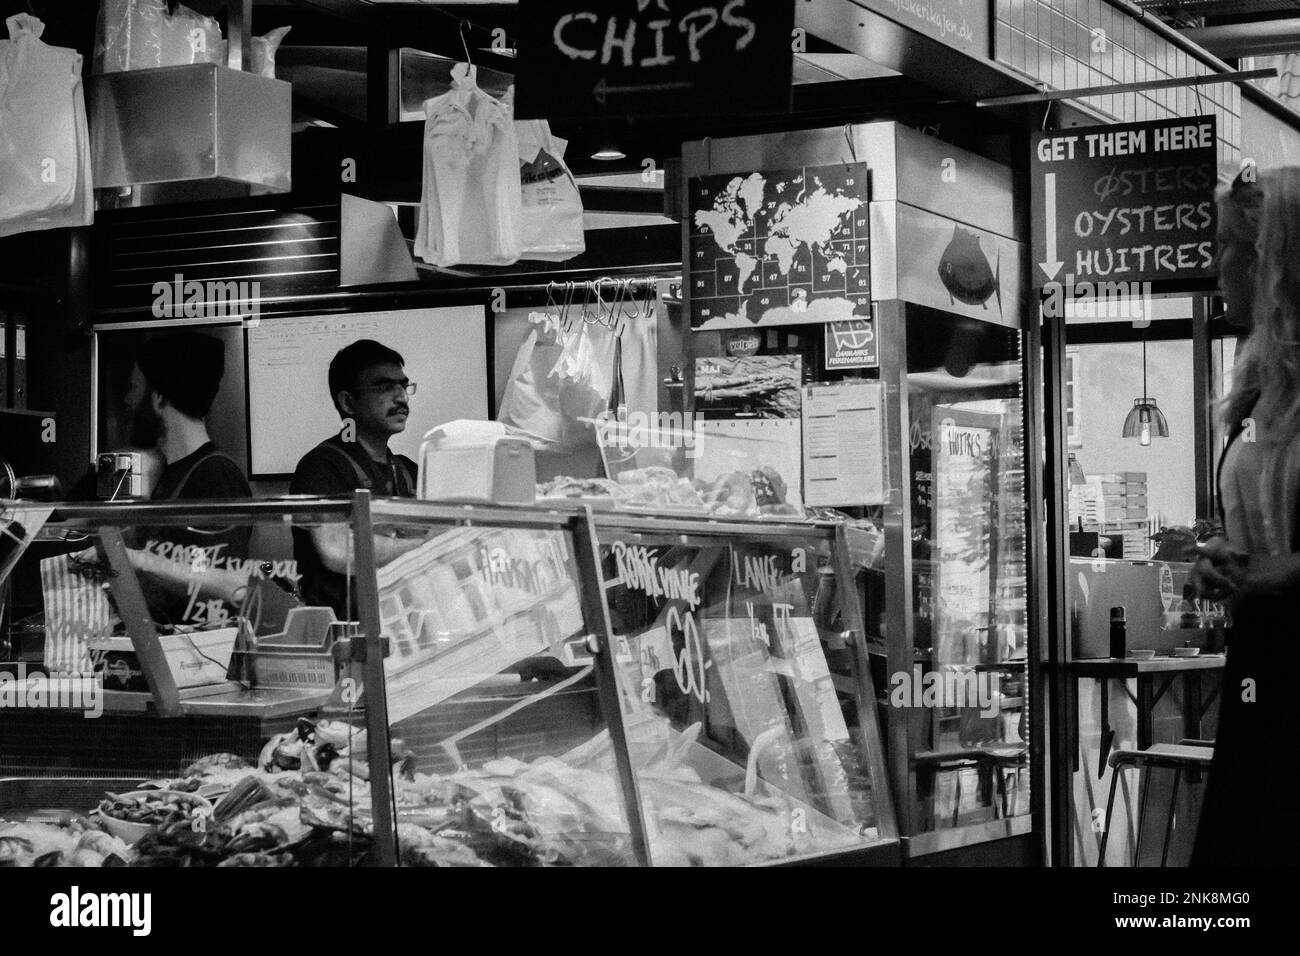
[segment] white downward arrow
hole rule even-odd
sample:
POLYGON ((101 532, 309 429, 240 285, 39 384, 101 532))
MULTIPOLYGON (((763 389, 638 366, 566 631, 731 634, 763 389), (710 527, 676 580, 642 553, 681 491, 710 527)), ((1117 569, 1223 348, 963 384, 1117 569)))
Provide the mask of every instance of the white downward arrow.
POLYGON ((1064 263, 1057 259, 1057 214, 1056 173, 1047 173, 1044 177, 1045 191, 1046 261, 1038 263, 1050 282, 1055 279, 1064 263))

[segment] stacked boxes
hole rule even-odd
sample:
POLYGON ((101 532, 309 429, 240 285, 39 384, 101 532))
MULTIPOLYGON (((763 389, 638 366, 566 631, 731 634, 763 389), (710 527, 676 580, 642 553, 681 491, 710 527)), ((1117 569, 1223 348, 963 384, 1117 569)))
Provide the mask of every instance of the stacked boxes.
POLYGON ((1122 555, 1125 560, 1144 560, 1152 556, 1148 515, 1147 475, 1143 472, 1122 472, 1100 476, 1106 533, 1122 536, 1122 555))
POLYGON ((1144 560, 1150 557, 1151 549, 1147 486, 1147 474, 1143 472, 1121 472, 1101 475, 1088 475, 1086 484, 1070 488, 1070 520, 1073 527, 1081 518, 1084 529, 1098 532, 1107 537, 1119 537, 1122 541, 1122 557, 1127 560, 1144 560))
POLYGON ((1145 472, 1121 472, 1101 476, 1104 513, 1106 522, 1144 519, 1148 518, 1147 477, 1145 472))

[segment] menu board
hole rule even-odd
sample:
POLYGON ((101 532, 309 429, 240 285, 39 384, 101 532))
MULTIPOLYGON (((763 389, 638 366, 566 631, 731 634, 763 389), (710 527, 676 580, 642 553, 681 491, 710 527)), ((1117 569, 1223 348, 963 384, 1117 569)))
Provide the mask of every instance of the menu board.
POLYGON ((516 114, 519 118, 578 119, 595 117, 698 116, 713 118, 733 109, 739 101, 750 111, 784 113, 790 108, 793 59, 794 0, 521 0, 515 21, 519 29, 516 114))
POLYGON ((870 316, 869 170, 864 162, 773 171, 760 171, 692 178, 689 187, 691 322, 695 330, 850 321, 857 316, 870 316))
POLYGON ((1073 128, 1036 136, 1031 157, 1033 247, 1035 285, 1056 281, 1071 284, 1203 279, 1215 276, 1217 210, 1214 195, 1218 181, 1216 118, 1206 116, 1094 127, 1073 128))

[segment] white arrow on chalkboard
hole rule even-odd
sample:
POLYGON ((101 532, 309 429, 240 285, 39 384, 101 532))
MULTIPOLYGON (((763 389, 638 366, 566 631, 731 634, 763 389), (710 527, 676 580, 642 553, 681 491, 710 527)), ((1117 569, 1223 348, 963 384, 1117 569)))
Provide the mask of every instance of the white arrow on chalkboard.
POLYGON ((608 95, 615 94, 639 93, 679 89, 693 89, 697 83, 687 81, 681 82, 627 86, 609 86, 603 77, 597 84, 594 90, 595 99, 602 106, 606 106, 608 95))
POLYGON ((1038 264, 1049 280, 1054 280, 1064 263, 1057 259, 1058 248, 1056 227, 1057 217, 1056 174, 1050 173, 1044 175, 1045 192, 1046 246, 1046 261, 1038 264))

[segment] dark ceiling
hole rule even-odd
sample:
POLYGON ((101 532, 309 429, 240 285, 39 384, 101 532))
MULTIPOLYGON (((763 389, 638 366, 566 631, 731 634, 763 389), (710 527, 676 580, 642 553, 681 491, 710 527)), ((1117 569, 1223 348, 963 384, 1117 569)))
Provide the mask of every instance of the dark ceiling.
POLYGON ((1136 5, 1160 17, 1171 24, 1178 27, 1215 26, 1275 19, 1300 17, 1300 0, 1135 0, 1136 5))
MULTIPOLYGON (((405 48, 412 51, 401 64, 409 99, 439 93, 451 61, 464 59, 467 44, 482 76, 502 86, 512 81, 514 58, 492 50, 494 33, 502 29, 507 40, 517 35, 518 6, 514 3, 438 3, 379 0, 253 0, 252 32, 259 36, 278 26, 292 26, 277 63, 280 76, 294 83, 296 122, 365 127, 367 123, 366 49, 405 48)), ((919 127, 944 126, 944 137, 960 144, 964 135, 980 136, 980 130, 963 130, 970 114, 930 88, 901 76, 871 75, 869 62, 850 56, 823 38, 809 37, 808 56, 797 58, 793 103, 797 125, 812 127, 830 122, 865 121, 885 114, 919 127), (869 69, 850 76, 827 67, 838 55, 869 69)), ((757 117, 739 114, 671 123, 621 119, 556 126, 555 133, 571 141, 568 159, 576 174, 640 170, 645 158, 654 158, 661 169, 684 140, 770 131, 791 126, 791 116, 757 117), (594 151, 613 142, 629 157, 623 163, 605 164, 589 158, 594 151)), ((1205 27, 1272 19, 1300 19, 1300 0, 1137 0, 1137 5, 1179 27, 1205 27)), ((98 0, 0 0, 0 13, 33 12, 46 22, 46 42, 76 48, 91 57, 98 0)), ((191 0, 185 5, 224 21, 229 0, 191 0)))

